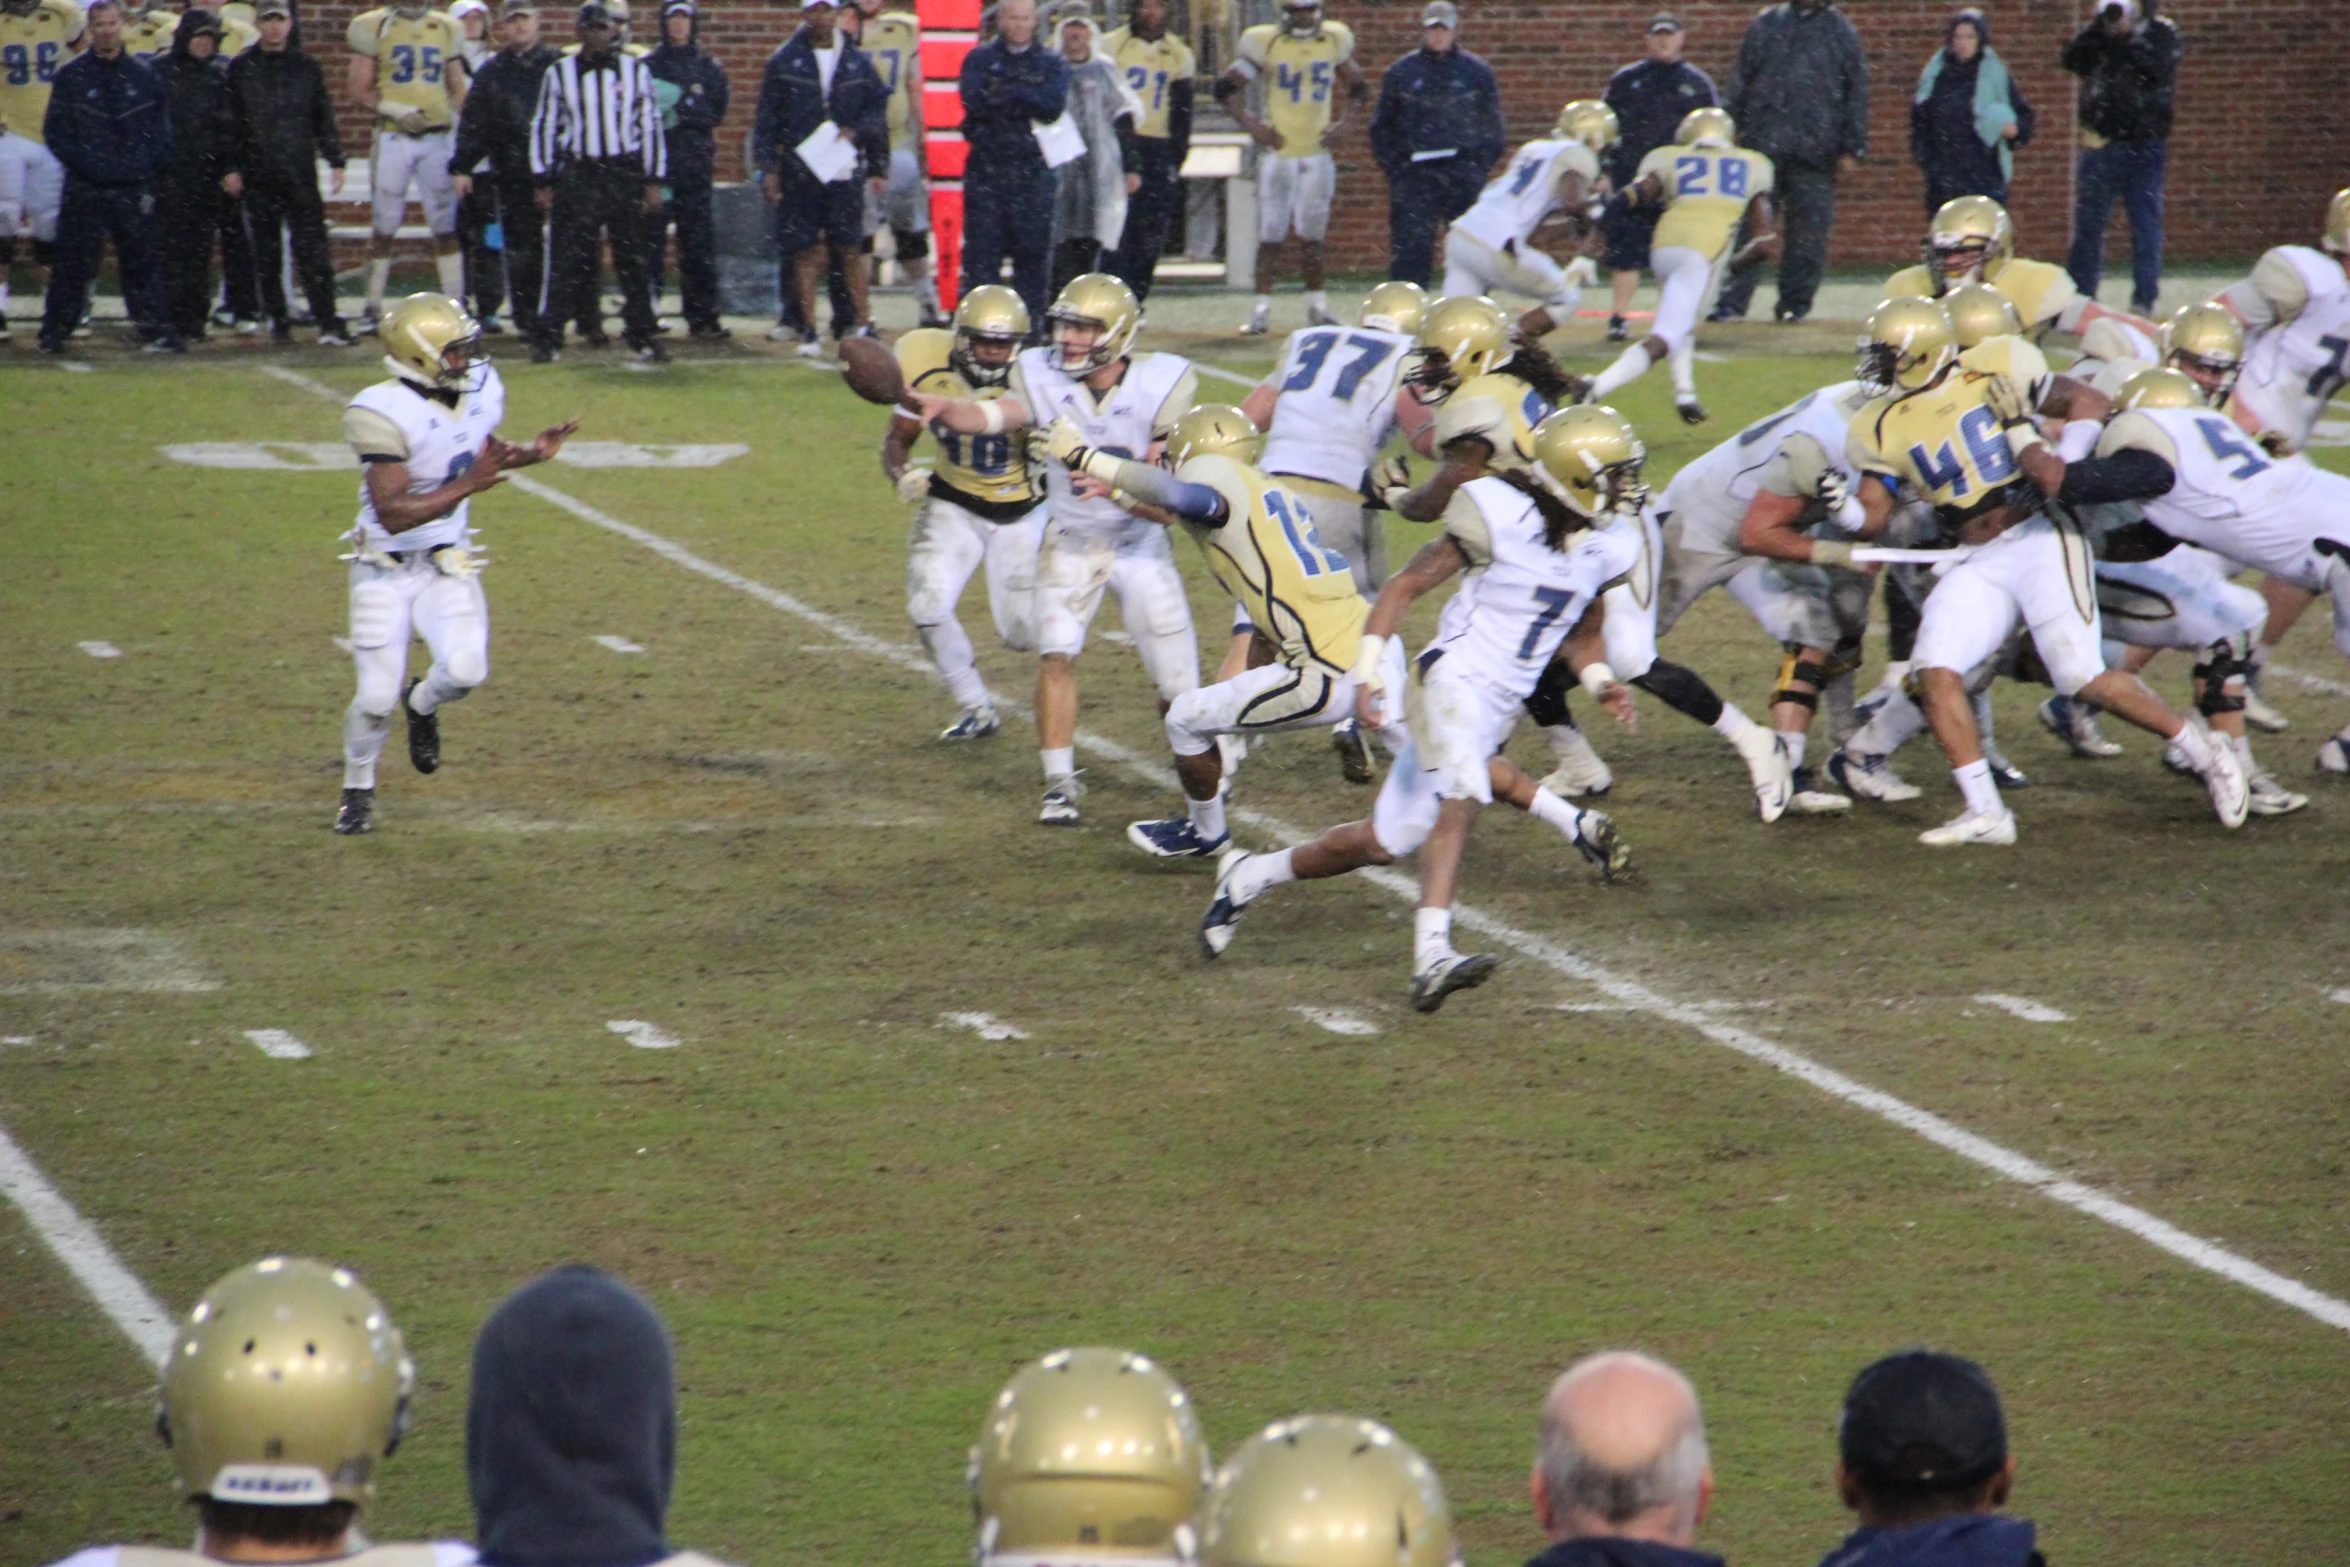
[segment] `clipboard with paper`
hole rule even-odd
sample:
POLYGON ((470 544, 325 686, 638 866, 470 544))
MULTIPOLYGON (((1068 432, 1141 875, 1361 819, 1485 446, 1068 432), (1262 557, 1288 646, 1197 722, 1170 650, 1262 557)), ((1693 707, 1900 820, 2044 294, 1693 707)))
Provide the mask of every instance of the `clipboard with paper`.
POLYGON ((795 155, 820 182, 830 183, 847 178, 857 167, 859 155, 856 145, 835 122, 826 119, 794 148, 795 155))
POLYGON ((1082 134, 1070 114, 1066 112, 1052 122, 1034 125, 1033 132, 1048 167, 1058 168, 1085 156, 1087 150, 1082 134))

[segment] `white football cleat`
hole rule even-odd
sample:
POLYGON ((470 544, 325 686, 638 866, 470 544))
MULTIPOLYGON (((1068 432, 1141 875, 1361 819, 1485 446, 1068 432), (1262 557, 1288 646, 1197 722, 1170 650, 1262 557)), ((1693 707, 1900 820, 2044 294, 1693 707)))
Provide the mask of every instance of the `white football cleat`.
POLYGON ((1270 330, 1270 306, 1253 309, 1247 321, 1240 329, 1240 336, 1266 336, 1270 330))
POLYGON ((1566 799, 1606 794, 1613 784, 1612 772, 1577 725, 1564 724, 1545 728, 1543 732, 1557 766, 1541 783, 1566 799))
POLYGON ((1230 946, 1236 926, 1249 903, 1235 900, 1230 890, 1233 876, 1238 867, 1251 856, 1247 851, 1235 848, 1225 853, 1218 863, 1215 887, 1210 906, 1201 924, 1199 937, 1203 952, 1210 959, 1217 958, 1230 946))
POLYGON ((1793 792, 1792 764, 1784 743, 1774 731, 1752 724, 1730 741, 1749 768, 1759 819, 1766 824, 1774 822, 1785 813, 1793 792))
POLYGON ((2037 710, 2041 724, 2068 746, 2076 757, 2087 759, 2106 759, 2122 754, 2123 747, 2104 737, 2099 726, 2097 709, 2074 698, 2058 695, 2043 702, 2037 710))
POLYGON ((999 715, 991 704, 964 711, 954 724, 941 733, 940 739, 946 741, 963 741, 984 738, 995 734, 1000 726, 999 715))
POLYGON ((2258 690, 2248 686, 2245 693, 2244 717, 2248 723, 2266 732, 2281 732, 2289 728, 2290 720, 2265 700, 2258 690))
POLYGON ((2265 816, 2282 816, 2305 808, 2311 801, 2307 795, 2286 789, 2270 774, 2264 770, 2254 772, 2249 776, 2250 814, 2265 816))
POLYGON ((1069 774, 1048 780, 1048 787, 1043 799, 1038 820, 1041 825, 1070 826, 1078 825, 1081 819, 1077 801, 1084 793, 1083 787, 1077 775, 1069 774))
POLYGON ((1792 770, 1793 788, 1788 808, 1802 815, 1827 815, 1848 812, 1854 804, 1850 796, 1823 788, 1812 768, 1802 767, 1792 770))
POLYGON ((1994 814, 1970 810, 1942 825, 1922 832, 1918 840, 1923 845, 1940 847, 1977 844, 2006 846, 2016 843, 2017 829, 2013 813, 2003 807, 1994 814))
POLYGON ((1899 777, 1886 757, 1879 755, 1861 755, 1841 748, 1830 757, 1828 768, 1831 778, 1854 796, 1882 803, 1902 803, 1920 798, 1922 790, 1899 777))
POLYGON ((2335 774, 2350 774, 2350 749, 2339 734, 2324 741, 2316 755, 2315 764, 2318 771, 2335 774))
POLYGON ((2211 735, 2207 737, 2210 760, 2200 772, 2210 796, 2216 815, 2223 826, 2231 829, 2241 827, 2249 814, 2250 788, 2246 768, 2226 736, 2211 735))
POLYGON ((1456 991, 1474 988, 1482 984, 1498 966, 1499 958, 1489 954, 1451 954, 1436 960, 1413 976, 1410 993, 1411 1005, 1417 1011, 1429 1014, 1439 1009, 1447 996, 1456 991))

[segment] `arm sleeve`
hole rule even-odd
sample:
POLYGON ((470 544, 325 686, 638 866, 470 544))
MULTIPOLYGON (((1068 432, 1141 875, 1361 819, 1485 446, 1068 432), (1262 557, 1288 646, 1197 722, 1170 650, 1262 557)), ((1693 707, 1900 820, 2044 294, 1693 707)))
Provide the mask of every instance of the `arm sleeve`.
POLYGON ((448 168, 452 175, 471 175, 484 154, 482 125, 490 112, 489 95, 469 90, 465 107, 460 110, 448 168))
POLYGON ((1474 499, 1464 489, 1455 492, 1441 518, 1443 532, 1453 538, 1472 568, 1487 566, 1493 557, 1490 529, 1483 512, 1474 499))
POLYGON ((2174 465, 2156 452, 2131 446, 2108 455, 2068 464, 2056 499, 2068 505, 2078 506, 2149 499, 2167 494, 2177 481, 2174 465))
POLYGON ((1230 519, 1230 505, 1219 491, 1208 485, 1183 481, 1156 465, 1128 459, 1120 465, 1116 487, 1142 501, 1162 508, 1185 520, 1210 527, 1223 527, 1230 519))
POLYGON ((357 405, 350 405, 343 411, 342 436, 363 462, 384 460, 405 462, 409 455, 409 448, 405 436, 394 421, 377 410, 357 405))
POLYGON ((1153 418, 1152 431, 1154 440, 1162 440, 1171 433, 1175 424, 1194 407, 1197 400, 1198 384, 1197 371, 1188 367, 1162 403, 1153 418))
POLYGON ((1828 454, 1813 435, 1798 430, 1783 440, 1766 465, 1760 481, 1761 488, 1774 494, 1790 498, 1809 499, 1818 496, 1821 483, 1831 465, 1828 454))

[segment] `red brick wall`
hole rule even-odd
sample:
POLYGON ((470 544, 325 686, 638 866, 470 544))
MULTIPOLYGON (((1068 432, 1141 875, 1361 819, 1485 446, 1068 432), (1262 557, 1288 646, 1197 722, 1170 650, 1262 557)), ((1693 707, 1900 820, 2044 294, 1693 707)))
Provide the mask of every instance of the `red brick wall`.
MULTIPOLYGON (((2330 192, 2350 179, 2350 72, 2337 52, 2350 10, 2341 0, 2174 0, 2186 44, 2168 186, 2169 255, 2178 260, 2234 261, 2311 233, 2330 192)), ((1874 263, 1913 260, 1922 216, 1922 181, 1908 158, 1907 110, 1916 79, 1955 5, 1938 0, 1849 0, 1871 62, 1871 156, 1842 193, 1833 259, 1874 263)), ((1637 57, 1653 0, 1463 0, 1463 43, 1496 67, 1514 135, 1536 134, 1568 97, 1596 96, 1614 68, 1637 57)), ((2093 0, 1982 0, 1998 49, 2040 115, 2040 137, 2017 155, 2012 203, 2025 252, 2060 261, 2070 233, 2073 81, 2055 63, 2062 43, 2094 10, 2093 0)), ((701 36, 730 74, 734 99, 719 147, 720 179, 738 178, 762 63, 797 23, 797 4, 717 1, 703 5, 701 36)), ((1385 262, 1385 207, 1380 177, 1362 136, 1367 113, 1340 139, 1341 189, 1333 237, 1341 266, 1373 270, 1385 262)), ((1353 25, 1371 79, 1417 42, 1418 0, 1328 0, 1333 14, 1353 25)), ((1689 28, 1688 58, 1723 83, 1755 0, 1666 0, 1689 28)), ((307 46, 330 64, 329 79, 341 92, 344 24, 361 7, 345 2, 303 5, 307 46)), ((631 36, 648 44, 657 38, 653 0, 634 0, 631 36)), ((568 7, 543 12, 544 35, 559 47, 572 38, 568 7)), ((355 156, 366 149, 367 117, 346 106, 341 124, 355 156)), ((2117 215, 2112 243, 2123 244, 2127 227, 2117 215)))

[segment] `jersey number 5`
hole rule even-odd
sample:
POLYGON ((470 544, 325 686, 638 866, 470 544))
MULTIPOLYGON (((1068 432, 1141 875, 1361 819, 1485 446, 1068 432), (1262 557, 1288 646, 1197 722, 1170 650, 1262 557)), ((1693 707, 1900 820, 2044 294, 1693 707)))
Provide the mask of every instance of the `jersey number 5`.
POLYGON ((2238 433, 2233 425, 2221 418, 2207 416, 2196 419, 2195 424, 2212 456, 2223 463, 2241 458, 2240 464, 2230 472, 2229 478, 2240 481, 2249 479, 2273 465, 2253 448, 2238 438, 2238 433))

